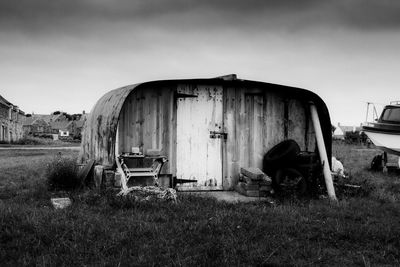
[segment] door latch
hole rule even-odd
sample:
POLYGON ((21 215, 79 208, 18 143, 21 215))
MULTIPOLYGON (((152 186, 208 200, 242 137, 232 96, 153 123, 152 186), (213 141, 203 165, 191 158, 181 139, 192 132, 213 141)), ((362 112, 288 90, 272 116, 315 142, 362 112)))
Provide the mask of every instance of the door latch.
POLYGON ((225 141, 227 138, 227 136, 228 134, 224 132, 212 131, 210 131, 210 138, 213 139, 219 139, 223 138, 225 141))

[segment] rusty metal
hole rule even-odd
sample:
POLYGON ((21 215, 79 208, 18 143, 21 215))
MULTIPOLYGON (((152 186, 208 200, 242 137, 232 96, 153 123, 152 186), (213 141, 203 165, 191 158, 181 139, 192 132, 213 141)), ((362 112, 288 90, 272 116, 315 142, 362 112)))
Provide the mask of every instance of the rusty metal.
MULTIPOLYGON (((328 156, 329 158, 331 154, 331 124, 328 110, 325 104, 321 98, 313 92, 303 89, 267 83, 243 80, 203 79, 189 79, 187 80, 171 80, 157 81, 131 85, 112 90, 99 99, 90 113, 85 124, 82 136, 81 150, 79 158, 81 163, 85 163, 91 159, 95 160, 96 164, 101 164, 107 166, 115 166, 116 162, 115 157, 115 147, 117 128, 122 108, 129 95, 135 91, 142 90, 139 88, 156 88, 160 89, 167 88, 178 88, 178 84, 185 84, 195 86, 201 85, 208 86, 222 86, 225 90, 228 88, 247 88, 247 93, 257 93, 261 95, 262 92, 267 91, 280 96, 275 99, 296 99, 303 103, 314 102, 321 121, 321 125, 328 156), (252 88, 257 88, 257 90, 252 90, 252 88)), ((235 90, 230 90, 227 99, 233 99, 231 102, 238 106, 236 99, 235 90)), ((270 104, 268 99, 264 99, 266 107, 270 104)), ((232 133, 231 138, 236 138, 232 133)))
POLYGON ((95 160, 96 163, 108 166, 113 166, 115 162, 115 145, 117 128, 120 112, 125 101, 128 96, 139 84, 136 84, 112 90, 99 99, 91 111, 88 117, 83 130, 80 155, 79 156, 79 161, 83 163, 91 159, 95 160))

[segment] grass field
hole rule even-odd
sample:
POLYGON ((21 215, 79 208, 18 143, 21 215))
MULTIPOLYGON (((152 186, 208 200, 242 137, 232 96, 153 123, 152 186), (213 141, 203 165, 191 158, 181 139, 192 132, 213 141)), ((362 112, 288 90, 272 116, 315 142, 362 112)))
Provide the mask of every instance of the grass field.
MULTIPOLYGON (((367 170, 370 161, 376 151, 336 143, 333 148, 334 154, 341 159, 351 176, 348 182, 362 185, 362 190, 354 193, 338 189, 339 203, 332 203, 325 199, 286 199, 273 206, 264 202, 232 204, 191 196, 180 196, 177 203, 133 203, 117 202, 109 193, 99 194, 91 191, 69 192, 47 192, 44 177, 45 166, 57 155, 57 151, 33 150, 0 150, 0 265, 80 266, 85 265, 97 266, 190 265, 264 265, 373 266, 377 265, 400 266, 400 174, 373 173, 367 170), (71 196, 74 205, 64 210, 54 210, 48 200, 53 196, 71 196)), ((64 150, 62 154, 66 157, 76 157, 77 152, 64 150)))

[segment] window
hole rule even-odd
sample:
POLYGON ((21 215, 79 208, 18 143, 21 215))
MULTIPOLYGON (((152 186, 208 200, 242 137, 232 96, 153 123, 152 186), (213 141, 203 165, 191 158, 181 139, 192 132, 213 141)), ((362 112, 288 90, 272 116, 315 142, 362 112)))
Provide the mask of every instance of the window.
POLYGON ((393 122, 395 122, 400 123, 400 108, 386 108, 383 113, 382 116, 382 121, 393 122))
POLYGON ((1 127, 1 141, 6 141, 7 132, 7 128, 3 125, 1 127))

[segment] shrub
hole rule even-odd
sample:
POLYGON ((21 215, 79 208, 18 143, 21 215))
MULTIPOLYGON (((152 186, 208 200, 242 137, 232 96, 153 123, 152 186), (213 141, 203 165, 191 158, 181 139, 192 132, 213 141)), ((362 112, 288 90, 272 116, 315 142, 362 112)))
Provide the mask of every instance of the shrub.
POLYGON ((36 137, 28 136, 23 137, 23 138, 16 141, 14 141, 11 143, 18 145, 47 145, 49 144, 49 140, 44 139, 36 137))
POLYGON ((47 165, 46 174, 47 185, 50 190, 70 190, 77 189, 81 184, 78 175, 78 167, 75 159, 71 158, 65 158, 58 156, 47 165))

